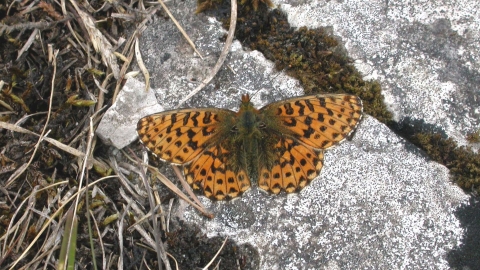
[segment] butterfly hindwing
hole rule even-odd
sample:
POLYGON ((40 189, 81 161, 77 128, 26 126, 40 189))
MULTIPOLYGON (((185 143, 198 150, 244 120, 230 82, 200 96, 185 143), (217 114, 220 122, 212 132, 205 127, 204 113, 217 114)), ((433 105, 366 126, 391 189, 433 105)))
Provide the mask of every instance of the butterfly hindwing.
POLYGON ((308 184, 318 175, 323 165, 323 151, 319 150, 315 150, 300 143, 294 139, 286 137, 279 137, 278 142, 273 149, 275 160, 272 167, 262 166, 259 171, 259 179, 258 181, 259 187, 269 192, 276 194, 284 189, 287 193, 298 192, 308 184))
POLYGON ((241 169, 235 172, 228 163, 229 151, 219 145, 215 145, 206 150, 189 164, 184 167, 184 172, 187 182, 195 189, 199 189, 203 190, 204 194, 211 199, 219 200, 230 199, 237 197, 245 191, 249 189, 250 185, 250 181, 245 170, 241 169))

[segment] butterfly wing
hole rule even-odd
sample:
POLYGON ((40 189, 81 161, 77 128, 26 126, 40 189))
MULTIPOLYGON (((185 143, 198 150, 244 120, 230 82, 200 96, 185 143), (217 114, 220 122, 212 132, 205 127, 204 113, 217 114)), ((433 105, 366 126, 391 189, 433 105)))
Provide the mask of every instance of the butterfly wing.
POLYGON ((211 108, 203 108, 201 109, 184 109, 161 112, 147 116, 139 120, 137 127, 137 132, 142 143, 161 159, 179 165, 188 163, 200 154, 212 143, 212 139, 221 132, 222 122, 226 117, 234 117, 234 112, 226 110, 211 108))
POLYGON ((265 190, 276 194, 283 190, 289 193, 300 191, 319 174, 323 165, 323 150, 338 143, 347 137, 354 129, 361 118, 362 112, 362 101, 357 97, 352 95, 334 94, 326 94, 294 98, 270 104, 259 110, 265 120, 266 129, 276 136, 277 143, 273 149, 273 163, 260 163, 259 168, 259 187, 265 190))
POLYGON ((318 149, 326 149, 340 142, 348 136, 354 129, 361 118, 363 109, 361 100, 357 96, 341 94, 319 94, 317 95, 307 96, 289 99, 273 103, 266 106, 260 110, 264 114, 278 120, 275 124, 277 128, 297 139, 308 146, 318 149))
POLYGON ((269 192, 276 194, 283 190, 289 193, 300 191, 318 175, 323 165, 323 152, 306 146, 291 138, 278 136, 278 142, 274 148, 274 161, 270 169, 266 166, 261 166, 259 174, 259 187, 269 192))
POLYGON ((245 171, 240 169, 234 170, 228 164, 229 151, 219 145, 226 139, 226 132, 231 129, 230 124, 235 120, 235 113, 228 110, 208 108, 200 109, 186 109, 167 111, 147 116, 139 120, 137 127, 137 132, 142 143, 161 159, 179 165, 184 165, 184 172, 187 182, 195 189, 201 189, 208 198, 219 200, 230 199, 238 196, 250 187, 250 181, 245 171))
POLYGON ((230 152, 220 145, 215 145, 205 151, 184 168, 184 172, 187 182, 195 189, 201 189, 208 198, 218 200, 231 199, 241 195, 245 191, 249 189, 250 185, 250 181, 245 170, 241 169, 235 172, 229 164, 229 156, 230 152))

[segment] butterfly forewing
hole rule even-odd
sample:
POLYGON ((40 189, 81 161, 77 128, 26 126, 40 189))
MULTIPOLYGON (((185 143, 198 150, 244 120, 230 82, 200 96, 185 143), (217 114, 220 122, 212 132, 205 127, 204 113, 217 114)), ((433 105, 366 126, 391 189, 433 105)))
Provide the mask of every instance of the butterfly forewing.
POLYGON ((190 161, 203 152, 208 145, 212 143, 210 139, 217 133, 222 114, 223 115, 234 113, 227 110, 205 108, 195 110, 187 109, 168 111, 150 115, 140 119, 137 125, 137 132, 142 143, 161 159, 177 164, 184 164, 190 161))
POLYGON ((270 104, 261 109, 261 111, 271 111, 279 118, 282 128, 286 128, 296 138, 307 145, 317 149, 325 149, 334 145, 343 140, 356 126, 361 118, 362 112, 362 101, 357 97, 352 95, 336 94, 328 94, 320 95, 294 98, 270 104))

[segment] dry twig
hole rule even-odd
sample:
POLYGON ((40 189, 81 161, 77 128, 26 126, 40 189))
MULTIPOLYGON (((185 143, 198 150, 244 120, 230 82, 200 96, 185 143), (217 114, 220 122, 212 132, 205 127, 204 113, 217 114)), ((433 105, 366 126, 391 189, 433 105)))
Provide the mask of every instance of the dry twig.
POLYGON ((237 16, 237 4, 236 0, 231 0, 231 16, 230 25, 226 41, 224 47, 220 56, 215 66, 211 71, 209 76, 201 82, 199 86, 198 86, 185 97, 181 100, 177 106, 178 109, 181 105, 202 89, 213 79, 220 69, 224 62, 230 50, 231 44, 232 44, 236 26, 237 16))
MULTIPOLYGON (((162 6, 165 11, 169 16, 175 24, 179 30, 185 38, 190 45, 199 56, 202 60, 203 58, 199 51, 197 50, 195 45, 191 40, 187 34, 178 22, 170 12, 169 10, 163 2, 162 0, 158 0, 158 1, 162 6)), ((232 0, 235 1, 237 0, 232 0)), ((233 6, 233 3, 232 4, 233 6)))

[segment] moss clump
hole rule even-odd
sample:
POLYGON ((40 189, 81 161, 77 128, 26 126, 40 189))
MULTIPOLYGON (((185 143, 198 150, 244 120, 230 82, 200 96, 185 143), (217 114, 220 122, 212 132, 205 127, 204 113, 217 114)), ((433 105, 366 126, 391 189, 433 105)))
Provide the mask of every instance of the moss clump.
POLYGON ((272 8, 274 6, 272 2, 269 0, 240 0, 240 5, 243 6, 248 7, 252 7, 254 11, 258 11, 258 9, 260 5, 272 8))
POLYGON ((220 3, 221 5, 222 0, 198 0, 197 2, 197 6, 196 13, 200 13, 216 8, 220 3))
POLYGON ((467 134, 467 135, 466 139, 471 143, 479 143, 480 141, 480 130, 476 130, 478 131, 471 133, 467 134))
POLYGON ((456 143, 450 138, 446 139, 437 133, 433 134, 421 133, 417 133, 410 137, 411 142, 423 149, 432 159, 444 165, 449 169, 454 181, 455 182, 466 191, 474 191, 477 195, 480 191, 480 155, 472 151, 471 147, 458 147, 456 143))

